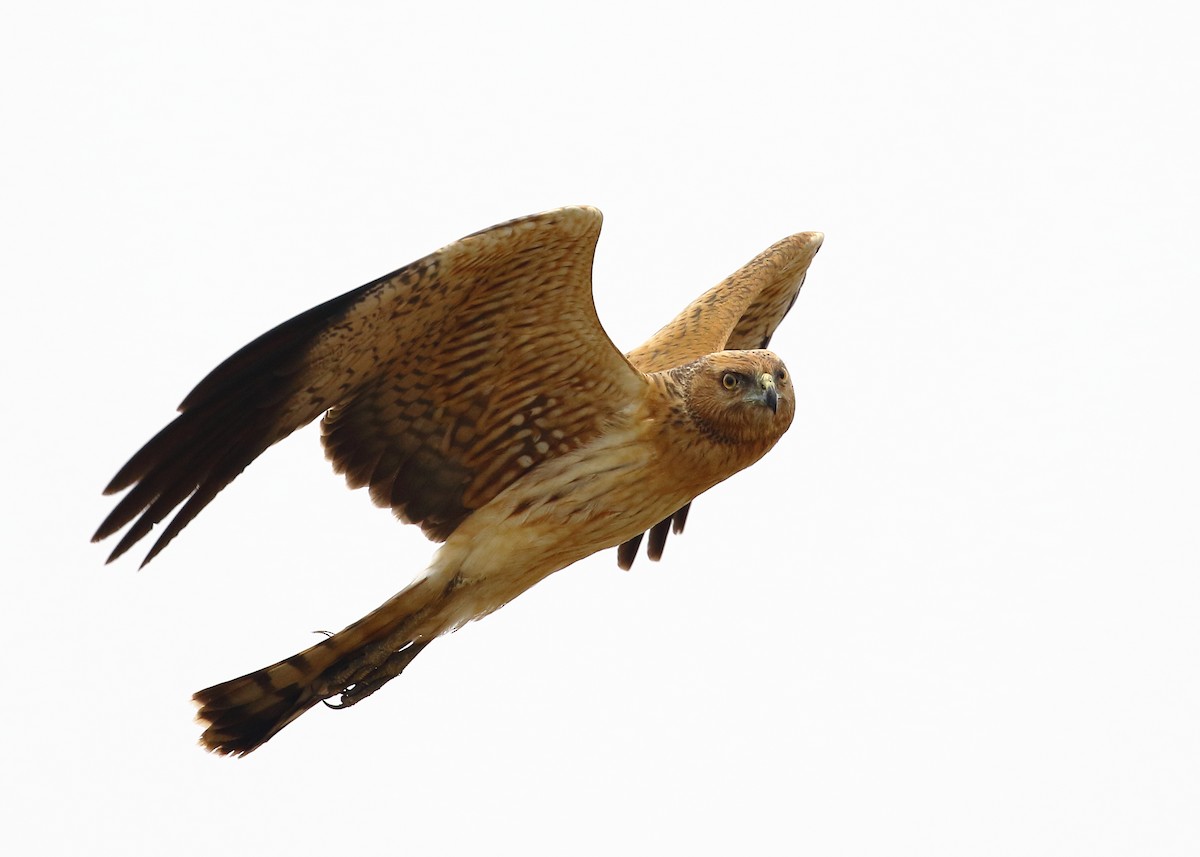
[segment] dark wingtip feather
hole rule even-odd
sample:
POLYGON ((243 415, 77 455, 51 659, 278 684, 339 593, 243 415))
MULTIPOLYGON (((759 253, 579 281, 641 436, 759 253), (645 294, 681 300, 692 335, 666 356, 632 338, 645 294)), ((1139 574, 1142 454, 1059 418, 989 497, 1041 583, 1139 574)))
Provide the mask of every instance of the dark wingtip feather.
MULTIPOLYGON (((647 558, 656 562, 661 559, 669 531, 678 534, 683 532, 690 506, 690 501, 668 517, 657 523, 648 531, 647 558)), ((630 570, 635 560, 645 532, 637 535, 618 546, 618 566, 624 570, 630 570)))
POLYGON ((201 380, 188 394, 179 406, 181 413, 213 400, 226 398, 234 390, 243 386, 248 378, 255 377, 266 370, 290 373, 299 368, 294 359, 306 351, 317 334, 327 328, 330 323, 339 319, 371 289, 400 274, 405 269, 400 269, 307 310, 280 324, 253 340, 226 359, 201 380))
POLYGON ((690 508, 690 502, 683 506, 672 515, 672 532, 677 535, 683 533, 690 508))
POLYGON ((254 340, 215 368, 185 397, 180 414, 137 451, 105 487, 104 494, 109 495, 129 489, 93 535, 93 542, 105 539, 133 523, 106 561, 115 561, 183 503, 143 561, 142 567, 160 553, 194 516, 263 451, 317 414, 308 415, 290 425, 281 420, 296 390, 296 380, 306 367, 305 359, 313 343, 330 324, 337 323, 365 293, 386 278, 382 278, 308 310, 254 340))
POLYGON ((639 533, 634 537, 621 544, 618 548, 618 567, 626 571, 630 570, 637 556, 639 547, 643 538, 643 534, 639 533))
POLYGON ((667 538, 672 518, 668 517, 654 525, 649 532, 649 537, 647 547, 647 557, 652 561, 658 561, 661 559, 667 538))
POLYGON ((148 551, 139 565, 139 569, 143 568, 163 550, 173 539, 178 529, 182 529, 182 525, 173 532, 166 532, 160 537, 155 542, 149 551, 148 551))

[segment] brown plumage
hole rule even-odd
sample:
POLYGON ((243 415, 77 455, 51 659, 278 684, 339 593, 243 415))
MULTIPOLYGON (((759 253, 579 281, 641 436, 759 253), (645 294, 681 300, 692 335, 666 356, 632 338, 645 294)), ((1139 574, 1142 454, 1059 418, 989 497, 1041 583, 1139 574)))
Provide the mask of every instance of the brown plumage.
POLYGON ((115 476, 105 492, 128 491, 94 536, 97 541, 128 527, 109 559, 118 557, 177 509, 143 562, 152 558, 264 449, 321 415, 326 454, 352 487, 368 486, 372 499, 444 544, 422 577, 359 621, 290 659, 196 693, 205 747, 223 753, 249 753, 314 704, 340 694, 340 706, 354 704, 400 673, 432 639, 502 606, 548 575, 598 550, 619 545, 618 562, 628 568, 646 531, 650 558, 657 560, 672 522, 679 531, 692 498, 762 457, 791 425, 795 404, 789 377, 780 358, 762 348, 793 303, 822 236, 803 232, 778 243, 697 300, 646 344, 623 357, 599 325, 591 298, 591 262, 601 223, 599 211, 579 206, 518 219, 469 236, 399 270, 298 316, 252 342, 212 371, 184 400, 179 416, 146 444, 115 476))

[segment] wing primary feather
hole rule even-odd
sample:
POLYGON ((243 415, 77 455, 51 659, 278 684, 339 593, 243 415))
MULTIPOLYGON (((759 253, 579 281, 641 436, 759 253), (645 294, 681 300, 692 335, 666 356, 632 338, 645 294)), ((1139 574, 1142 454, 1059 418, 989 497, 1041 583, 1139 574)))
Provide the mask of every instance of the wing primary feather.
POLYGON ((163 515, 193 492, 200 483, 197 474, 205 470, 204 462, 220 450, 217 443, 230 440, 214 433, 194 444, 197 433, 193 429, 205 415, 197 410, 178 417, 153 439, 147 447, 154 445, 155 456, 144 458, 130 491, 121 500, 97 530, 92 540, 98 541, 113 534, 147 510, 160 509, 158 518, 154 518, 154 511, 149 512, 135 528, 141 534, 130 539, 134 529, 127 533, 109 561, 118 556, 145 534, 163 515), (169 503, 163 511, 163 502, 169 503), (167 498, 174 496, 173 503, 167 498))
MULTIPOLYGON (((267 446, 263 446, 249 455, 241 448, 236 448, 212 468, 209 475, 186 500, 180 509, 176 512, 143 560, 140 566, 144 566, 162 551, 187 524, 253 461, 267 446)), ((174 500, 164 513, 163 517, 181 501, 174 500)))
POLYGON ((341 319, 364 294, 379 283, 375 281, 324 303, 285 322, 246 345, 208 374, 183 400, 180 415, 146 443, 119 471, 104 491, 111 494, 133 486, 96 531, 92 541, 101 541, 137 519, 107 559, 109 563, 126 552, 182 503, 187 502, 159 538, 143 563, 156 556, 193 517, 266 448, 321 413, 299 413, 297 422, 287 423, 285 406, 295 390, 297 374, 304 366, 304 357, 320 334, 341 319))
POLYGON ((657 523, 650 529, 647 547, 647 557, 652 561, 659 561, 662 555, 672 519, 668 517, 657 523))
POLYGON ((634 537, 623 543, 618 548, 618 565, 621 569, 626 571, 630 570, 636 558, 644 534, 639 533, 634 537))
MULTIPOLYGON (((688 502, 669 517, 657 523, 648 531, 647 556, 651 561, 660 561, 669 533, 679 534, 683 532, 690 506, 688 502)), ((636 558, 644 533, 637 536, 621 544, 618 549, 618 566, 628 571, 636 558)))
POLYGON ((674 513, 672 517, 672 532, 677 535, 683 533, 690 508, 690 501, 674 513))
POLYGON ((269 330, 238 350, 209 373, 189 392, 179 407, 179 411, 186 411, 208 401, 221 398, 259 376, 279 372, 291 374, 298 369, 297 358, 302 358, 316 336, 341 318, 372 289, 403 274, 416 262, 307 310, 269 330))

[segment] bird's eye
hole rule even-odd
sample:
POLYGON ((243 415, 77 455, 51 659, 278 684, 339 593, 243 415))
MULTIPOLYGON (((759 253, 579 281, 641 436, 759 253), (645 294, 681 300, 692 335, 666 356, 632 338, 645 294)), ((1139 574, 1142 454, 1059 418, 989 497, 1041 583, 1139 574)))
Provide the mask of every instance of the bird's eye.
POLYGON ((779 369, 776 373, 776 378, 778 382, 785 382, 787 379, 787 372, 783 369, 779 369))
POLYGON ((722 378, 722 384, 726 390, 735 390, 739 385, 739 379, 737 375, 733 373, 725 373, 722 378))

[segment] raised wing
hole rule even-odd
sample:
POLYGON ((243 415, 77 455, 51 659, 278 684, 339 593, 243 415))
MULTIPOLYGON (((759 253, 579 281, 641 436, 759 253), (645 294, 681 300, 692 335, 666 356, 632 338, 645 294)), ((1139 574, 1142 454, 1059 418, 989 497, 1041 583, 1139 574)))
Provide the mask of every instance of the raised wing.
POLYGON ((518 219, 467 237, 397 271, 290 319, 237 352, 201 381, 180 406, 181 414, 146 444, 115 476, 105 493, 130 489, 94 535, 97 542, 131 524, 108 559, 120 556, 181 504, 142 563, 148 562, 263 450, 327 411, 323 438, 330 458, 353 486, 369 485, 374 501, 393 507, 402 519, 420 524, 429 536, 442 540, 471 512, 539 463, 585 443, 601 431, 604 417, 643 394, 646 381, 615 348, 599 324, 591 297, 591 263, 602 219, 597 210, 579 206, 518 219))
POLYGON ((802 232, 777 242, 734 273, 699 297, 643 344, 626 355, 634 366, 647 374, 685 364, 703 355, 723 350, 766 348, 775 330, 796 301, 810 263, 824 240, 821 232, 802 232))
MULTIPOLYGON (((634 366, 646 373, 657 372, 687 363, 701 356, 721 350, 766 348, 778 326, 796 301, 810 264, 824 239, 821 232, 802 232, 777 242, 727 278, 699 297, 643 344, 626 355, 634 366)), ((656 562, 661 557, 669 531, 682 533, 690 507, 690 502, 648 531, 647 556, 656 562)), ((643 536, 639 535, 618 547, 618 565, 628 571, 636 558, 643 536)))

